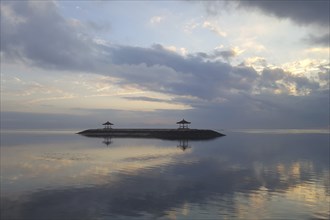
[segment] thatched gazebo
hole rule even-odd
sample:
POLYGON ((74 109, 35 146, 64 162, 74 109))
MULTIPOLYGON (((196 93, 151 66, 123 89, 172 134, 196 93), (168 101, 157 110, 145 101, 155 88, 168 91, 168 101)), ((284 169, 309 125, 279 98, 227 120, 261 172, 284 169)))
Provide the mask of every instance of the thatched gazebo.
POLYGON ((103 128, 105 129, 111 129, 111 125, 114 125, 110 122, 108 121, 104 123, 102 125, 106 126, 103 128))
POLYGON ((191 124, 191 122, 189 122, 184 119, 180 121, 175 124, 179 124, 179 129, 188 129, 188 124, 191 124))

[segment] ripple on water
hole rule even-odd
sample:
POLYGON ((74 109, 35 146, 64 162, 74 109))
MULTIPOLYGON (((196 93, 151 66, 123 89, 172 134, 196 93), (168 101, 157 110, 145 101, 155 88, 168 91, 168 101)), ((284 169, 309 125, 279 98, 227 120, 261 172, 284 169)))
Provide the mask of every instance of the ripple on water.
POLYGON ((67 152, 63 153, 57 152, 53 152, 49 153, 44 153, 38 156, 35 157, 38 159, 51 161, 62 160, 80 161, 83 160, 90 160, 91 158, 88 154, 78 153, 77 152, 73 153, 67 152))

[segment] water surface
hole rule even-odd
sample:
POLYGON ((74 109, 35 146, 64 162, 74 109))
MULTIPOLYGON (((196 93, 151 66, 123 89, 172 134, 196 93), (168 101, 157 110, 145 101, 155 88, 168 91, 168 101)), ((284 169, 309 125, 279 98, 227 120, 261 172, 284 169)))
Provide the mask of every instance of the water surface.
POLYGON ((169 141, 154 139, 143 139, 117 138, 113 139, 89 138, 77 135, 72 132, 5 132, 1 134, 1 219, 217 219, 328 219, 330 202, 329 177, 329 134, 325 132, 282 132, 249 132, 244 131, 226 132, 227 136, 208 141, 169 141))

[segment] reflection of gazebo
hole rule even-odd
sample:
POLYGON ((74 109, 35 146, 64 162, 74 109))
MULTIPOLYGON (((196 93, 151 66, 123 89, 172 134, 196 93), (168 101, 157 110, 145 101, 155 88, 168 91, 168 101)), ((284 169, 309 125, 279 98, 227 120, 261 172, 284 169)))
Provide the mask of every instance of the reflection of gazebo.
POLYGON ((111 125, 114 125, 108 121, 107 122, 103 124, 101 124, 105 126, 104 129, 111 129, 111 125))
POLYGON ((188 141, 188 140, 179 140, 179 145, 177 147, 181 149, 183 150, 181 151, 185 151, 187 148, 191 148, 191 146, 189 146, 188 141))
POLYGON ((112 143, 112 141, 110 135, 109 137, 104 137, 104 139, 103 143, 108 146, 112 143))
POLYGON ((188 129, 188 124, 191 124, 191 122, 189 122, 183 119, 183 120, 180 121, 175 124, 179 124, 179 129, 188 129))

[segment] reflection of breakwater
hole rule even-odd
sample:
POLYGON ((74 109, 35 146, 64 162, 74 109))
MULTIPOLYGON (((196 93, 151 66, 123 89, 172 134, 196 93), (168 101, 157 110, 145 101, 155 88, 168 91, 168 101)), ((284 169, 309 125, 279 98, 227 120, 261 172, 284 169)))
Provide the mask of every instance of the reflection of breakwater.
MULTIPOLYGON (((190 146, 189 141, 188 139, 176 139, 177 143, 177 148, 179 148, 183 151, 185 151, 187 149, 191 148, 191 144, 190 146)), ((99 138, 104 140, 101 142, 107 146, 111 145, 113 142, 113 137, 111 136, 93 136, 83 135, 89 138, 99 138)), ((192 141, 194 141, 193 139, 192 141)))
POLYGON ((154 138, 172 140, 206 140, 213 139, 218 137, 225 136, 224 134, 211 130, 193 129, 90 129, 83 131, 79 132, 78 134, 83 135, 89 137, 112 137, 112 138, 116 137, 127 138, 154 138))

